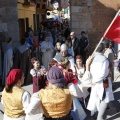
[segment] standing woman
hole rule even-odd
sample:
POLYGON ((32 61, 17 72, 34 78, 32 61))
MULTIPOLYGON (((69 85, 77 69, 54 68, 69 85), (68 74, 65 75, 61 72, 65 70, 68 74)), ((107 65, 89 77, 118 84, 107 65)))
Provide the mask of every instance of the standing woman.
MULTIPOLYGON (((77 55, 76 58, 75 62, 76 62, 75 66, 74 67, 73 74, 75 74, 76 75, 78 79, 78 83, 81 84, 82 82, 82 78, 85 73, 86 68, 84 64, 83 63, 83 59, 81 55, 77 55)), ((82 93, 81 93, 83 97, 82 96, 83 99, 81 100, 86 100, 84 99, 89 95, 88 88, 90 87, 81 87, 82 93)), ((84 102, 85 102, 86 101, 84 101, 84 102)))
POLYGON ((19 69, 14 69, 10 71, 7 77, 6 81, 6 85, 2 93, 2 102, 4 106, 4 111, 5 111, 4 115, 4 119, 2 120, 25 120, 25 115, 26 109, 30 101, 30 94, 28 92, 21 88, 21 86, 24 82, 24 76, 21 70, 19 69))
POLYGON ((81 82, 81 80, 85 72, 85 65, 83 64, 83 60, 81 55, 77 55, 76 58, 75 63, 76 61, 76 65, 74 67, 75 71, 74 69, 74 72, 77 76, 80 82, 81 82))
POLYGON ((6 82, 5 80, 7 76, 8 73, 13 66, 13 49, 12 45, 13 41, 11 37, 9 37, 6 42, 7 42, 5 46, 3 46, 4 57, 3 60, 4 61, 3 64, 3 69, 2 82, 3 87, 4 86, 6 82))
POLYGON ((53 57, 54 46, 53 45, 51 41, 50 43, 50 39, 48 35, 45 37, 45 41, 43 41, 41 45, 42 57, 42 62, 44 67, 45 65, 45 69, 48 70, 48 64, 53 57))

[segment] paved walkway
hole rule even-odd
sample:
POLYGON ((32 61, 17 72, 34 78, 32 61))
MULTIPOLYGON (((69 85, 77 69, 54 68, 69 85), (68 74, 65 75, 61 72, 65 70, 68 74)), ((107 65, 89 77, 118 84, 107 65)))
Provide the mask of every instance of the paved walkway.
MULTIPOLYGON (((113 83, 114 89, 115 87, 114 94, 115 100, 114 101, 110 103, 110 109, 107 110, 105 115, 106 119, 107 120, 120 120, 120 112, 117 111, 120 110, 120 75, 119 77, 120 74, 116 69, 115 67, 115 77, 114 78, 115 82, 113 83)), ((32 85, 27 85, 29 86, 24 86, 23 88, 28 91, 32 94, 32 85)), ((85 120, 96 120, 92 117, 90 117, 90 112, 86 111, 88 116, 87 117, 85 120)), ((0 111, 0 120, 2 120, 3 119, 3 115, 0 111)), ((0 102, 0 110, 3 110, 3 106, 0 102)), ((0 94, 1 96, 1 92, 0 94)))

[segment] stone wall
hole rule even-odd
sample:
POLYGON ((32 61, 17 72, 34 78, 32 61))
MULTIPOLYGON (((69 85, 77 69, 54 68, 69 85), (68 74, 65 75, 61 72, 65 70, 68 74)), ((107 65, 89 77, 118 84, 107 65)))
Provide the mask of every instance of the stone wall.
POLYGON ((4 40, 8 37, 12 37, 14 41, 15 44, 18 43, 19 39, 19 33, 18 18, 17 4, 17 0, 0 0, 0 41, 6 41, 4 40))
POLYGON ((90 53, 92 53, 95 47, 99 41, 107 27, 108 27, 115 15, 119 9, 120 7, 120 0, 72 0, 70 1, 71 7, 70 6, 71 14, 71 26, 73 32, 74 30, 77 35, 80 35, 81 31, 85 30, 88 35, 90 42, 90 53))

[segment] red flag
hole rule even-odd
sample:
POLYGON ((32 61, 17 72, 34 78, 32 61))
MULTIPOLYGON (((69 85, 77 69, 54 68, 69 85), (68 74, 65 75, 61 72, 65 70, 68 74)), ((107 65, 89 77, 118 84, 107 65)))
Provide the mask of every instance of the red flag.
POLYGON ((119 43, 120 45, 120 16, 118 16, 115 20, 110 28, 107 33, 104 37, 105 37, 114 41, 115 42, 119 43))

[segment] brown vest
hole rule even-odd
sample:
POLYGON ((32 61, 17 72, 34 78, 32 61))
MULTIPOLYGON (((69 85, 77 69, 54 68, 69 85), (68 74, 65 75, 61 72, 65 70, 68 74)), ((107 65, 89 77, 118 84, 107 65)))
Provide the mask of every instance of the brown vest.
POLYGON ((71 108, 72 102, 71 96, 69 90, 67 89, 58 88, 55 88, 51 89, 41 89, 39 92, 39 96, 41 100, 44 113, 45 116, 49 118, 49 117, 56 118, 62 117, 67 115, 68 114, 69 114, 71 108))
POLYGON ((25 113, 23 109, 22 99, 22 95, 24 92, 24 90, 23 89, 19 89, 13 88, 12 93, 7 93, 5 90, 5 88, 2 94, 2 98, 3 100, 5 113, 8 117, 13 118, 18 118, 26 115, 25 114, 25 113))

